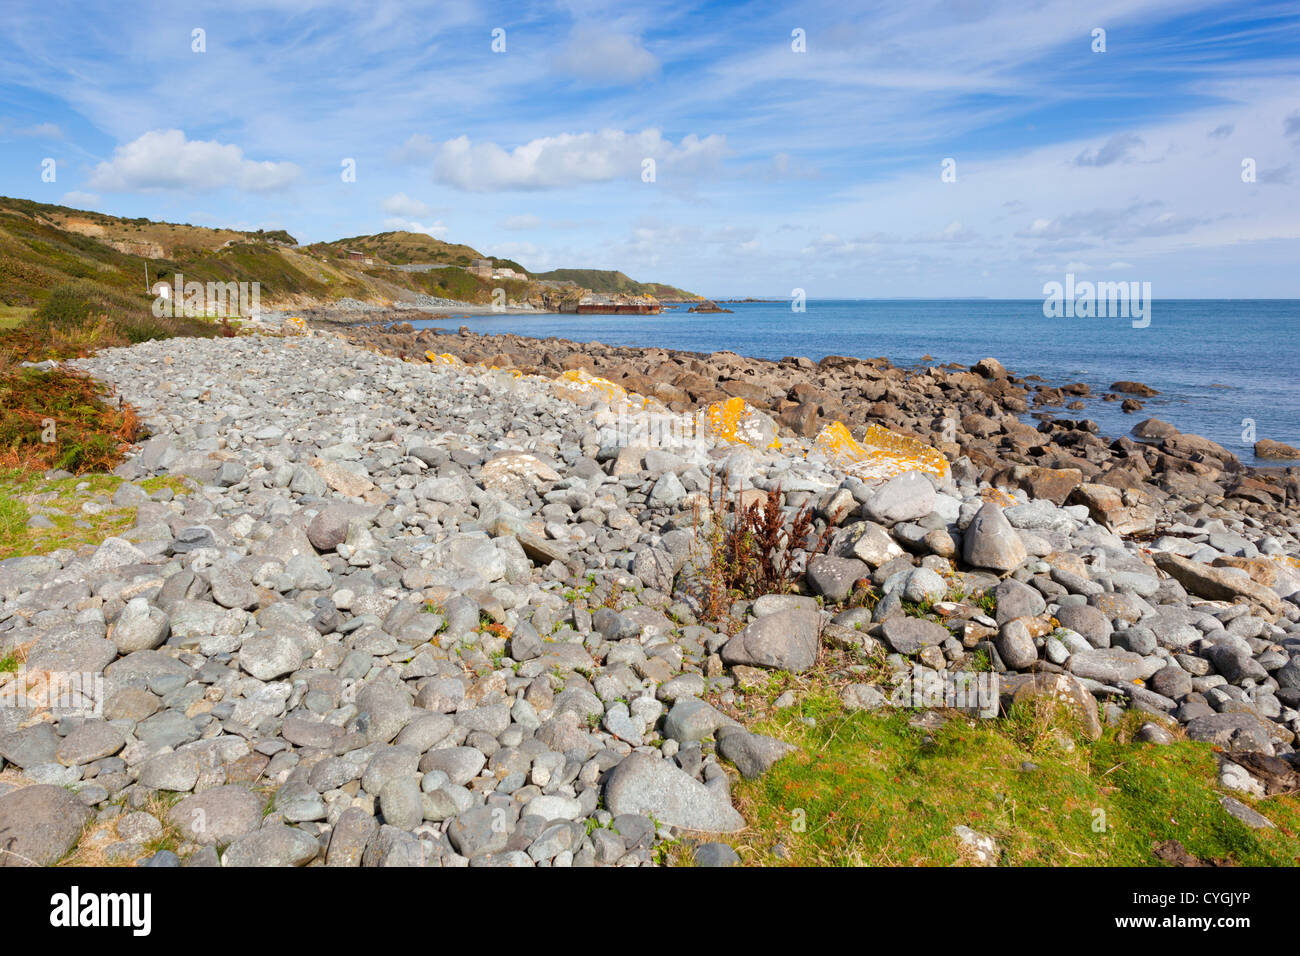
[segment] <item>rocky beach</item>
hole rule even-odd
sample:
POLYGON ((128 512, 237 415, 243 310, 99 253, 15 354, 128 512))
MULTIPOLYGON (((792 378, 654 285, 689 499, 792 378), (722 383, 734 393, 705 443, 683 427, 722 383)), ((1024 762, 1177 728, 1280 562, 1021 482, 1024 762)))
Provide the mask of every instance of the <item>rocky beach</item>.
MULTIPOLYGON (((1250 469, 1223 447, 1154 419, 1113 440, 1068 406, 1089 396, 1010 373, 998 363, 902 370, 881 359, 755 359, 410 329, 390 324, 142 343, 73 362, 135 408, 150 433, 102 490, 87 490, 91 510, 133 509, 129 526, 99 543, 0 561, 0 656, 21 662, 0 693, 66 674, 89 675, 95 705, 0 709, 0 865, 49 864, 69 857, 152 866, 450 866, 731 865, 747 825, 732 792, 795 754, 797 747, 750 724, 771 675, 815 675, 850 712, 891 710, 901 685, 997 675, 994 700, 917 710, 911 720, 926 728, 1045 702, 1064 708, 1086 740, 1127 720, 1153 750, 1183 738, 1215 745, 1221 813, 1253 829, 1274 825, 1248 802, 1300 786, 1300 477, 1294 468, 1250 469), (751 505, 787 529, 775 559, 788 586, 718 596, 719 541, 751 505), (637 415, 681 424, 678 443, 639 442, 637 415)), ((964 825, 951 835, 978 863, 996 862, 996 839, 964 825)), ((1139 399, 1141 383, 1116 383, 1115 400, 1139 399)), ((797 687, 759 709, 796 705, 797 687)))

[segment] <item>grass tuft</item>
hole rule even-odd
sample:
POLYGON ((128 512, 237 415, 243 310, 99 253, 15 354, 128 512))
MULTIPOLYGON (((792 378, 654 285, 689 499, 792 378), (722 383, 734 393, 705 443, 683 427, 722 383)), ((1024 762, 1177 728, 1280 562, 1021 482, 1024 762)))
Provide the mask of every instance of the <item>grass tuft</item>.
POLYGON ((744 863, 771 865, 963 865, 968 861, 953 829, 962 824, 993 837, 1001 849, 1001 865, 1151 866, 1161 863, 1153 854, 1153 845, 1175 838, 1199 859, 1227 859, 1238 865, 1296 866, 1300 861, 1300 804, 1294 794, 1248 802, 1279 826, 1274 830, 1252 830, 1225 812, 1218 800, 1216 760, 1210 745, 1184 740, 1162 747, 1135 742, 1127 725, 1109 729, 1096 743, 1079 738, 1062 715, 1020 710, 1002 719, 980 720, 954 715, 938 730, 910 726, 911 711, 847 713, 832 693, 814 690, 798 706, 772 714, 754 728, 800 747, 757 781, 739 781, 732 792, 751 826, 736 843, 744 863))

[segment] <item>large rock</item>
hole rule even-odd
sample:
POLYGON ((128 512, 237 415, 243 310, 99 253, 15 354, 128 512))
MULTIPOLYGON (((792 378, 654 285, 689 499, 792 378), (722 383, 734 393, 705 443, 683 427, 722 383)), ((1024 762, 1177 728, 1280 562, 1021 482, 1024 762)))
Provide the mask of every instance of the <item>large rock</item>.
POLYGON ((0 757, 20 768, 26 768, 45 763, 55 763, 60 742, 52 723, 41 722, 19 730, 0 736, 0 757))
POLYGON ((1140 438, 1149 439, 1162 439, 1179 434, 1179 430, 1172 425, 1156 418, 1150 418, 1137 423, 1131 430, 1132 434, 1140 438))
POLYGON ((1234 569, 1215 567, 1198 563, 1169 552, 1157 552, 1152 556, 1158 568, 1171 576, 1192 594, 1211 600, 1234 601, 1241 597, 1245 597, 1261 605, 1273 615, 1282 614, 1284 604, 1275 592, 1234 569))
POLYGON ((1006 487, 1019 488, 1027 492, 1034 498, 1050 500, 1057 506, 1063 505, 1070 494, 1082 480, 1083 476, 1081 470, 1074 468, 1050 468, 1034 465, 1016 465, 994 478, 994 484, 1006 487))
POLYGON ((121 655, 141 650, 152 650, 158 647, 166 640, 169 628, 168 616, 161 610, 150 606, 144 598, 133 598, 115 621, 110 637, 121 655))
POLYGON ((1192 719, 1186 726, 1187 736, 1194 740, 1209 742, 1225 750, 1258 752, 1273 755, 1275 750, 1269 729, 1263 720, 1249 713, 1215 713, 1192 719))
POLYGON ((890 524, 915 520, 929 515, 934 509, 936 498, 935 486, 920 471, 909 471, 888 480, 865 501, 864 508, 867 516, 876 521, 890 524))
POLYGON ((663 737, 684 743, 703 740, 712 736, 721 726, 735 726, 735 721, 718 711, 707 702, 698 698, 686 697, 676 701, 664 720, 663 729, 663 737))
POLYGON ((478 476, 485 488, 497 490, 513 497, 525 497, 530 490, 559 480, 561 476, 554 469, 534 455, 516 451, 501 453, 483 465, 478 476))
POLYGON ((1260 682, 1267 678, 1268 674, 1264 667, 1254 659, 1248 646, 1244 644, 1226 642, 1208 647, 1202 655, 1210 661, 1216 671, 1232 684, 1239 684, 1247 678, 1260 682))
POLYGON ((1046 603, 1042 595, 1038 590, 1012 578, 999 582, 994 591, 996 602, 996 622, 1000 625, 1017 618, 1026 617, 1036 617, 1046 611, 1046 603))
POLYGON ((1025 704, 1037 698, 1046 698, 1064 705, 1072 711, 1078 723, 1079 730, 1090 739, 1098 739, 1103 731, 1096 700, 1080 681, 1069 674, 1036 673, 1029 675, 1014 675, 1004 680, 1002 691, 1009 695, 1011 704, 1025 704))
POLYGON ((846 526, 835 538, 835 551, 840 557, 857 559, 864 562, 872 568, 878 567, 895 558, 903 555, 904 551, 881 526, 872 522, 862 521, 846 526))
POLYGON ((1257 458, 1272 460, 1300 460, 1300 448, 1269 439, 1261 439, 1254 445, 1254 452, 1257 458))
POLYGON ((730 804, 724 793, 707 787, 668 761, 635 751, 622 760, 610 773, 604 787, 606 807, 615 815, 628 814, 646 815, 663 823, 689 830, 712 832, 734 832, 745 827, 745 820, 730 804))
POLYGON ((223 855, 222 864, 228 867, 289 867, 304 866, 318 855, 320 848, 319 842, 312 836, 299 829, 281 824, 273 824, 241 838, 234 842, 223 855))
POLYGON ((860 560, 826 555, 818 555, 809 561, 807 572, 807 580, 813 591, 834 603, 844 602, 853 591, 854 583, 868 575, 867 565, 860 560))
POLYGON ((168 812, 167 819, 189 841, 203 845, 226 845, 259 828, 263 817, 263 801, 243 786, 225 785, 188 797, 177 804, 168 812))
POLYGON ((97 629, 91 624, 47 632, 36 643, 29 653, 26 662, 28 672, 43 671, 86 674, 102 672, 113 660, 117 653, 116 646, 102 635, 102 625, 97 629))
POLYGON ((487 854, 499 852, 507 847, 515 821, 507 811, 499 807, 482 806, 468 810, 455 818, 447 830, 447 835, 457 852, 470 859, 487 854))
POLYGON ((1037 651, 1032 637, 1023 619, 1015 618, 1002 625, 995 640, 995 646, 1000 657, 1008 669, 1015 670, 1027 669, 1038 661, 1037 651))
POLYGON ((293 638, 283 634, 271 634, 247 638, 240 648, 239 661, 241 668, 258 680, 269 681, 293 672, 302 665, 302 652, 300 646, 293 638))
POLYGON ((1137 654, 1118 648, 1105 648, 1077 652, 1071 655, 1066 664, 1067 670, 1076 675, 1109 684, 1127 684, 1137 680, 1144 680, 1150 677, 1164 665, 1159 658, 1145 658, 1137 654))
POLYGON ((1099 524, 1116 535, 1129 535, 1144 534, 1154 531, 1156 524, 1156 512, 1150 507, 1141 503, 1125 504, 1124 492, 1109 485, 1094 483, 1081 483, 1070 493, 1068 501, 1087 507, 1092 518, 1099 524))
POLYGON ((1110 619, 1098 608, 1087 605, 1068 605, 1061 608, 1054 614, 1062 626, 1078 633, 1095 648, 1109 647, 1113 628, 1110 619))
POLYGON ((48 866, 62 858, 73 846, 91 817, 91 812, 72 792, 56 785, 35 785, 14 790, 0 796, 0 867, 27 866, 48 866))
POLYGON ((754 779, 767 772, 779 759, 797 750, 794 745, 769 737, 751 733, 742 729, 734 728, 719 732, 718 753, 734 764, 745 778, 754 779))
POLYGON ((125 735, 114 725, 102 720, 87 720, 66 735, 59 745, 57 753, 58 762, 66 766, 77 766, 89 763, 115 754, 126 745, 125 735))
POLYGON ((664 593, 671 593, 675 574, 672 557, 667 551, 656 548, 643 548, 636 553, 631 570, 646 586, 664 593))
POLYGON ((996 504, 989 502, 981 507, 963 534, 963 558, 972 566, 999 571, 1012 571, 1027 559, 1027 551, 1020 537, 996 504))
POLYGON ((722 648, 721 655, 724 662, 731 665, 738 664, 784 670, 800 673, 812 667, 817 658, 820 618, 816 612, 802 609, 792 609, 774 613, 757 619, 731 638, 722 648))
POLYGON ((887 619, 882 626, 883 637, 895 653, 906 655, 915 654, 925 647, 941 644, 952 636, 946 628, 932 621, 926 619, 900 615, 887 619))
POLYGON ((360 807, 352 806, 345 809, 334 826, 326 854, 325 865, 332 867, 360 867, 367 846, 379 831, 379 825, 375 818, 360 807))
POLYGON ((363 475, 357 473, 338 463, 314 457, 309 463, 329 487, 341 494, 351 497, 361 497, 376 487, 372 481, 363 475))

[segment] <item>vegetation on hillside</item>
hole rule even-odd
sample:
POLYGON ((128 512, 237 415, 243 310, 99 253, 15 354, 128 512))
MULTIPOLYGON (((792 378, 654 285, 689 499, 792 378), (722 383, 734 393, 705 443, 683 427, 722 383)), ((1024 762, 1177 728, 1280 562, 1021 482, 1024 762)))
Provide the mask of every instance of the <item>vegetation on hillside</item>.
POLYGON ((334 254, 341 255, 348 251, 364 253, 391 264, 402 265, 417 263, 438 263, 467 267, 475 259, 486 258, 480 253, 468 245, 449 243, 423 233, 395 231, 371 235, 357 236, 319 244, 311 248, 327 249, 334 254))
POLYGON ((587 269, 557 269, 548 272, 532 274, 535 279, 548 281, 569 282, 598 293, 622 293, 634 295, 651 295, 663 299, 699 299, 697 295, 660 283, 637 282, 619 271, 587 269))
MULTIPOLYGON (((77 280, 98 287, 102 299, 128 295, 150 301, 146 290, 156 282, 257 282, 263 307, 324 303, 346 297, 369 301, 393 300, 410 291, 479 303, 491 302, 494 288, 504 287, 509 299, 539 302, 551 291, 536 282, 480 280, 465 271, 475 259, 489 259, 494 266, 528 274, 525 266, 511 259, 485 256, 470 246, 445 242, 422 233, 390 232, 298 247, 292 245, 294 237, 282 230, 245 232, 123 218, 0 196, 0 308, 36 308, 58 287, 77 280), (445 268, 426 273, 388 268, 417 263, 443 263, 445 268), (350 258, 349 251, 372 257, 370 265, 350 258)), ((668 285, 635 282, 622 273, 596 270, 558 270, 535 278, 569 281, 592 291, 655 295, 670 298, 692 297, 668 285)))

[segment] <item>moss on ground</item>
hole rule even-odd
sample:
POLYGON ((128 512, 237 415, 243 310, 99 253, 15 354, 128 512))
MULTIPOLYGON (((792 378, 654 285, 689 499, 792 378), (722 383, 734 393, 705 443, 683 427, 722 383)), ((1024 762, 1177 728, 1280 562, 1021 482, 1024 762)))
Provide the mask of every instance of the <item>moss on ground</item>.
POLYGON ((1228 814, 1218 800, 1216 760, 1210 745, 1183 740, 1162 747, 1134 741, 1130 733, 1140 715, 1133 715, 1094 743, 1079 738, 1064 723, 1020 710, 1000 719, 980 720, 953 714, 938 730, 909 725, 916 712, 848 713, 832 693, 813 691, 796 706, 771 713, 751 729, 797 744, 800 751, 779 762, 759 781, 738 781, 733 793, 750 826, 732 842, 748 865, 953 865, 968 862, 953 828, 963 825, 995 838, 1001 850, 1001 866, 1139 866, 1159 864, 1152 846, 1172 838, 1201 860, 1226 860, 1238 865, 1294 866, 1300 863, 1300 803, 1293 794, 1257 801, 1235 794, 1277 824, 1274 830, 1252 830, 1228 814))
MULTIPOLYGON (((113 475, 97 474, 49 480, 14 468, 0 473, 0 560, 12 557, 46 553, 58 549, 100 544, 106 537, 120 535, 133 525, 137 508, 112 505, 112 496, 124 480, 113 475), (29 527, 28 522, 34 515, 42 515, 49 521, 49 527, 29 527)), ((168 487, 175 496, 188 493, 193 489, 184 479, 173 476, 157 476, 138 483, 149 495, 168 487)))

